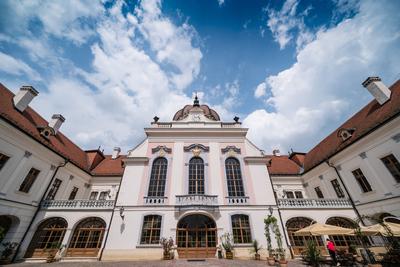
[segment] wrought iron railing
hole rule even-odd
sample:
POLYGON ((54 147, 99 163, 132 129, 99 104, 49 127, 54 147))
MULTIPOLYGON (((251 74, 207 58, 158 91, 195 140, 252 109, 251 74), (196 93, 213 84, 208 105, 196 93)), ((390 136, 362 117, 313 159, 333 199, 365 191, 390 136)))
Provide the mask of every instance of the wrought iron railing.
POLYGON ((218 196, 216 195, 201 195, 203 194, 198 195, 192 194, 188 194, 190 195, 176 195, 176 205, 179 206, 218 206, 218 196))
POLYGON ((115 200, 44 200, 41 204, 41 208, 44 209, 113 209, 115 200))
POLYGON ((164 204, 167 198, 168 197, 164 197, 158 196, 160 197, 150 196, 145 196, 144 199, 144 203, 150 205, 160 205, 164 204))
POLYGON ((278 204, 280 208, 351 208, 351 204, 349 200, 347 199, 278 199, 278 204))

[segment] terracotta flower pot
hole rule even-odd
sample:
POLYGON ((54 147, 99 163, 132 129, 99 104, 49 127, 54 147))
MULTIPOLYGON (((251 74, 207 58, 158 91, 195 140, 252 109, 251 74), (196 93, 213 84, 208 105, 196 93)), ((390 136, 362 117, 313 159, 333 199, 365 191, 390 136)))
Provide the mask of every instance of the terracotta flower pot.
POLYGON ((376 264, 368 264, 368 267, 382 267, 382 265, 378 263, 374 263, 376 264))
POLYGON ((279 260, 280 267, 287 267, 287 265, 288 261, 284 260, 279 260))
POLYGON ((361 263, 363 260, 362 256, 356 256, 355 258, 356 262, 361 263))
POLYGON ((229 251, 230 252, 226 251, 225 253, 226 259, 233 259, 233 252, 229 251))
POLYGON ((268 257, 267 259, 269 267, 270 266, 274 266, 275 264, 275 258, 273 257, 268 257))
POLYGON ((169 253, 164 253, 163 255, 163 259, 166 260, 170 260, 171 258, 171 254, 169 253))
POLYGON ((260 260, 260 254, 256 253, 255 256, 255 260, 260 260))

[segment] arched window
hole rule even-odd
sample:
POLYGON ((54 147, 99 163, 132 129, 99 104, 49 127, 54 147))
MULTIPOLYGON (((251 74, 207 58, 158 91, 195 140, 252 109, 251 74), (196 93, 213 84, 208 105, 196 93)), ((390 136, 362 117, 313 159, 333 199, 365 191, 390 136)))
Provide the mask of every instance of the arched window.
POLYGON ((144 217, 140 243, 143 244, 158 244, 160 240, 161 227, 161 223, 162 217, 158 215, 148 215, 144 217))
POLYGON ((316 242, 317 246, 319 246, 323 247, 324 245, 323 241, 321 236, 316 236, 312 237, 308 236, 295 236, 294 233, 295 232, 301 229, 311 225, 313 222, 311 219, 303 217, 296 217, 287 221, 286 226, 290 242, 292 246, 294 254, 296 255, 300 255, 305 249, 308 240, 313 240, 316 242))
MULTIPOLYGON (((334 235, 332 235, 328 237, 334 242, 335 246, 340 247, 347 247, 350 245, 359 245, 361 244, 359 240, 354 236, 334 235)), ((346 218, 340 217, 330 217, 326 222, 326 224, 342 227, 352 229, 354 229, 357 224, 353 221, 346 218)))
POLYGON ((55 217, 54 218, 50 218, 42 222, 38 227, 31 241, 25 256, 26 258, 35 257, 43 257, 47 256, 51 252, 53 252, 58 249, 53 247, 61 245, 68 225, 66 221, 63 218, 55 217))
POLYGON ((250 225, 249 221, 249 217, 246 215, 234 215, 231 217, 232 223, 232 228, 234 243, 238 244, 245 243, 251 243, 252 241, 250 225))
POLYGON ((78 224, 75 229, 70 243, 67 252, 67 256, 97 256, 98 252, 101 247, 104 233, 105 232, 106 224, 102 219, 95 217, 91 217, 86 219, 85 219, 78 224))
POLYGON ((202 159, 198 157, 193 157, 189 162, 189 188, 188 193, 191 194, 203 194, 205 193, 204 184, 204 163, 202 159))
POLYGON ((153 197, 160 197, 164 196, 167 173, 167 160, 164 158, 158 158, 154 160, 152 167, 150 181, 148 192, 148 196, 153 197))
POLYGON ((238 160, 234 158, 227 158, 225 162, 226 174, 228 190, 228 195, 234 197, 240 197, 245 196, 243 184, 241 171, 240 164, 238 160))

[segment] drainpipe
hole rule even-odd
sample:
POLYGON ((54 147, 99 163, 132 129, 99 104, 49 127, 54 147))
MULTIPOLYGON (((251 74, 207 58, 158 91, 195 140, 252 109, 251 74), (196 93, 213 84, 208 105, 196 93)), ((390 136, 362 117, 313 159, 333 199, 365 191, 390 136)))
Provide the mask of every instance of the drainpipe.
POLYGON ((103 247, 102 247, 98 261, 101 261, 103 256, 103 253, 107 243, 108 239, 109 233, 113 219, 115 212, 115 210, 119 194, 122 182, 123 174, 120 180, 119 187, 117 191, 113 208, 111 216, 109 223, 108 228, 105 239, 103 247))
MULTIPOLYGON (((294 259, 294 255, 293 253, 290 245, 287 238, 285 228, 283 222, 282 216, 280 210, 278 200, 275 194, 273 194, 274 196, 275 201, 277 208, 278 213, 282 228, 285 241, 286 244, 289 249, 291 256, 292 259, 294 259)), ((269 179, 271 186, 271 187, 274 192, 274 188, 271 176, 270 177, 269 173, 268 173, 269 177, 269 179)), ((267 167, 267 172, 268 172, 268 168, 267 167)), ((272 213, 271 214, 272 216, 272 213)))
POLYGON ((351 202, 352 207, 361 223, 364 227, 366 225, 363 220, 362 217, 359 212, 345 184, 339 172, 335 166, 329 162, 329 160, 324 161, 326 162, 328 166, 333 168, 335 171, 345 190, 349 198, 350 204, 351 202))
POLYGON ((54 180, 56 175, 57 175, 59 168, 63 167, 67 166, 66 165, 69 161, 69 159, 65 159, 64 163, 56 167, 56 169, 51 179, 46 188, 46 189, 41 197, 40 201, 36 210, 22 238, 16 249, 16 251, 12 259, 12 262, 16 262, 16 259, 21 247, 21 246, 25 240, 26 236, 30 229, 40 210, 41 204, 43 201, 48 190, 53 183, 54 180))

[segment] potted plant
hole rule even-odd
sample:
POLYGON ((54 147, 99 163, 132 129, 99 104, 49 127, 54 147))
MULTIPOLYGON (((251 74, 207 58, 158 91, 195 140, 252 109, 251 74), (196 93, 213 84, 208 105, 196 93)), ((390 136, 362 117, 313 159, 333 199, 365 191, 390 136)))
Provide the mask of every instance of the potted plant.
POLYGON ((171 236, 169 239, 163 237, 163 238, 160 239, 160 244, 162 245, 163 249, 163 259, 166 260, 170 260, 174 258, 174 254, 173 250, 174 242, 171 236))
POLYGON ((4 247, 2 248, 4 248, 1 253, 0 264, 10 264, 12 259, 13 254, 15 253, 15 249, 18 244, 17 242, 4 242, 0 244, 4 247))
POLYGON ((282 236, 278 225, 277 220, 274 216, 270 215, 268 216, 271 216, 272 229, 275 235, 275 237, 278 247, 279 259, 279 263, 281 267, 287 267, 286 253, 285 250, 282 245, 282 236))
POLYGON ((305 259, 308 265, 315 267, 319 266, 320 262, 322 258, 321 257, 320 251, 317 247, 316 242, 315 244, 314 240, 309 240, 306 245, 305 255, 305 259))
POLYGON ((264 219, 265 229, 265 234, 267 242, 268 258, 267 257, 268 265, 272 266, 275 265, 275 259, 273 253, 271 238, 271 234, 270 230, 271 224, 272 224, 274 220, 272 215, 269 215, 268 217, 264 219))
POLYGON ((48 248, 45 249, 48 251, 48 255, 46 259, 47 264, 48 263, 51 263, 55 261, 55 257, 57 253, 61 248, 61 244, 58 242, 52 242, 48 248))
POLYGON ((251 252, 255 253, 255 260, 260 260, 260 254, 258 253, 261 249, 261 247, 256 239, 254 241, 253 239, 251 252))
POLYGON ((229 233, 226 233, 221 236, 221 241, 222 247, 223 247, 225 251, 225 255, 226 259, 233 259, 233 246, 232 239, 229 233))

